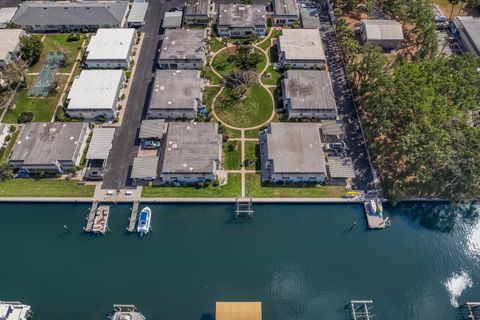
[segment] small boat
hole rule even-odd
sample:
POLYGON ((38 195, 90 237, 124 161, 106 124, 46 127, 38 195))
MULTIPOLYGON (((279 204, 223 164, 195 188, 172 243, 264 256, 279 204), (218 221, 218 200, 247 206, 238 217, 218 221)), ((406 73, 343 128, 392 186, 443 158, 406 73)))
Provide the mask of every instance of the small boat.
POLYGON ((380 200, 381 199, 376 199, 377 213, 382 219, 383 217, 383 206, 380 200))
POLYGON ((375 215, 377 212, 377 206, 375 201, 374 200, 370 200, 368 203, 368 206, 369 212, 371 215, 375 215))
POLYGON ((151 217, 151 209, 148 207, 144 207, 140 213, 138 222, 137 227, 137 232, 142 236, 150 231, 151 225, 150 227, 151 217))

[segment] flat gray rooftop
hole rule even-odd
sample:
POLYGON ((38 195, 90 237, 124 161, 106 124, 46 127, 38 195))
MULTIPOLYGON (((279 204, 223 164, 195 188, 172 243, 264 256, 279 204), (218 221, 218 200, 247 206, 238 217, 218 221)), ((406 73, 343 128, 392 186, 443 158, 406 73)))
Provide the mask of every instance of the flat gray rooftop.
POLYGON ((128 7, 128 1, 87 1, 77 2, 61 1, 57 2, 53 1, 26 1, 21 4, 19 9, 16 13, 12 20, 15 24, 22 25, 117 25, 121 25, 128 7))
POLYGON ((269 160, 273 160, 273 169, 274 173, 326 173, 325 162, 325 156, 323 151, 319 128, 319 125, 314 123, 270 123, 270 131, 267 135, 267 143, 269 160))
POLYGON ((186 10, 185 14, 194 16, 209 15, 210 5, 210 0, 188 0, 186 4, 186 10))
POLYGON ((2 7, 4 8, 0 8, 0 26, 9 22, 10 22, 13 17, 18 9, 18 7, 2 7))
POLYGON ((173 12, 165 12, 164 18, 163 21, 163 27, 166 28, 180 28, 182 24, 183 11, 175 11, 173 12))
POLYGON ((150 119, 148 120, 143 120, 141 124, 139 136, 140 139, 144 139, 151 138, 161 139, 166 132, 167 130, 167 124, 166 124, 164 119, 150 119))
POLYGON ((204 59, 205 50, 205 45, 203 41, 206 36, 206 31, 203 29, 167 29, 164 34, 164 39, 162 43, 159 58, 160 60, 179 59, 204 59))
POLYGON ((144 21, 145 17, 148 7, 148 2, 133 2, 127 20, 127 22, 136 23, 140 23, 144 21))
POLYGON ((313 29, 282 29, 282 33, 279 37, 279 43, 280 51, 284 52, 286 60, 311 60, 315 61, 320 60, 326 60, 325 54, 319 30, 313 29))
POLYGON ((470 39, 473 44, 476 48, 477 51, 480 52, 480 18, 476 17, 457 17, 457 19, 462 23, 465 32, 470 39))
POLYGON ((290 99, 292 109, 336 109, 335 99, 328 71, 320 70, 287 70, 285 79, 283 80, 285 89, 285 98, 290 99))
POLYGON ((368 40, 404 40, 402 26, 399 22, 392 20, 379 20, 373 19, 371 20, 361 20, 361 21, 365 28, 366 36, 368 40))
POLYGON ((300 8, 300 14, 302 23, 302 27, 306 29, 319 29, 320 25, 319 14, 317 10, 308 10, 305 8, 300 8))
POLYGON ((351 157, 327 157, 328 163, 329 174, 331 178, 355 178, 354 166, 351 157))
POLYGON ((274 15, 277 16, 294 16, 292 15, 298 16, 298 6, 296 0, 275 0, 274 3, 274 15))
POLYGON ((211 122, 196 122, 192 123, 184 122, 171 122, 168 126, 167 135, 165 141, 165 148, 161 173, 168 173, 194 174, 211 173, 214 171, 215 161, 220 161, 219 156, 222 146, 222 138, 218 131, 218 124, 211 122))
POLYGON ((131 179, 154 178, 158 177, 158 172, 159 156, 145 156, 143 157, 135 157, 133 163, 131 175, 131 179))
POLYGON ((264 5, 258 5, 250 4, 246 5, 242 4, 219 4, 218 24, 219 26, 242 27, 258 26, 262 26, 266 25, 266 13, 264 5))
POLYGON ((201 86, 200 71, 196 70, 157 70, 153 89, 149 106, 149 109, 193 109, 195 105, 195 100, 201 97, 201 86))
POLYGON ((16 141, 10 160, 11 161, 22 161, 26 164, 49 164, 61 160, 72 160, 78 153, 81 147, 82 142, 88 129, 88 123, 29 123, 25 125, 16 141))
POLYGON ((11 52, 13 52, 15 48, 19 45, 21 35, 25 33, 22 29, 0 29, 0 59, 6 59, 7 55, 11 52))

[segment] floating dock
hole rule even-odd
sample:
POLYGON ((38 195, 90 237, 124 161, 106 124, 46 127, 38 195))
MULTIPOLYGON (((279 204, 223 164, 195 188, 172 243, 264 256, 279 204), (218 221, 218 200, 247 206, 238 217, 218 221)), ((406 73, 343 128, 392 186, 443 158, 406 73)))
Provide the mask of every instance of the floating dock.
POLYGON ((89 214, 87 218, 87 223, 85 229, 84 227, 85 232, 91 232, 97 234, 105 234, 108 228, 108 220, 110 212, 110 206, 99 206, 99 202, 95 201, 89 211, 89 214))
POLYGON ((114 309, 112 313, 107 316, 107 320, 126 320, 124 319, 133 320, 144 320, 146 319, 141 313, 137 311, 137 308, 133 305, 114 305, 114 309))
POLYGON ((136 230, 136 225, 138 217, 139 211, 139 201, 134 201, 133 204, 131 211, 131 215, 129 219, 129 225, 127 229, 130 232, 135 232, 136 230))
POLYGON ((370 211, 369 206, 369 202, 364 202, 364 208, 368 226, 369 229, 383 229, 387 226, 390 226, 390 222, 388 218, 384 218, 377 214, 372 214, 370 211))
POLYGON ((0 301, 0 319, 13 320, 26 320, 31 317, 33 313, 30 306, 24 304, 18 301, 0 301))
POLYGON ((350 303, 349 308, 350 316, 352 320, 369 320, 374 318, 374 316, 371 311, 372 308, 371 303, 372 305, 372 300, 352 300, 350 303))

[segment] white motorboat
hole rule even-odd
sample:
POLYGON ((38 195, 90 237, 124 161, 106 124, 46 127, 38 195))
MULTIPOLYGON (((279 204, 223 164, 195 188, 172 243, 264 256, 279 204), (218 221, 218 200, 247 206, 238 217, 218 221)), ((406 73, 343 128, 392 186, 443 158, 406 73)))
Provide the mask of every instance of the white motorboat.
POLYGON ((369 200, 368 205, 369 212, 371 215, 375 215, 377 212, 377 206, 375 201, 373 200, 369 200))
POLYGON ((377 209, 377 214, 381 217, 383 218, 383 206, 380 200, 381 199, 377 199, 376 201, 377 209))
POLYGON ((140 213, 137 226, 137 232, 141 234, 139 235, 142 236, 150 231, 151 227, 150 222, 151 224, 151 209, 148 207, 144 207, 140 213))

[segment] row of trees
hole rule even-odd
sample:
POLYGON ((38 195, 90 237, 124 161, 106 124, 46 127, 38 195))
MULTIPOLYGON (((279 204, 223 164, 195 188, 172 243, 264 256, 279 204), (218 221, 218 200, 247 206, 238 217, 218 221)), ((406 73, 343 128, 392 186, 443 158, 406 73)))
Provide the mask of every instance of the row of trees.
POLYGON ((363 58, 352 67, 357 90, 357 95, 366 135, 373 155, 375 166, 379 169, 386 194, 391 200, 399 200, 411 197, 436 197, 458 201, 476 200, 480 191, 480 104, 480 59, 471 55, 444 57, 430 57, 410 61, 405 59, 394 62, 390 61, 378 47, 368 46, 363 49, 363 58))

